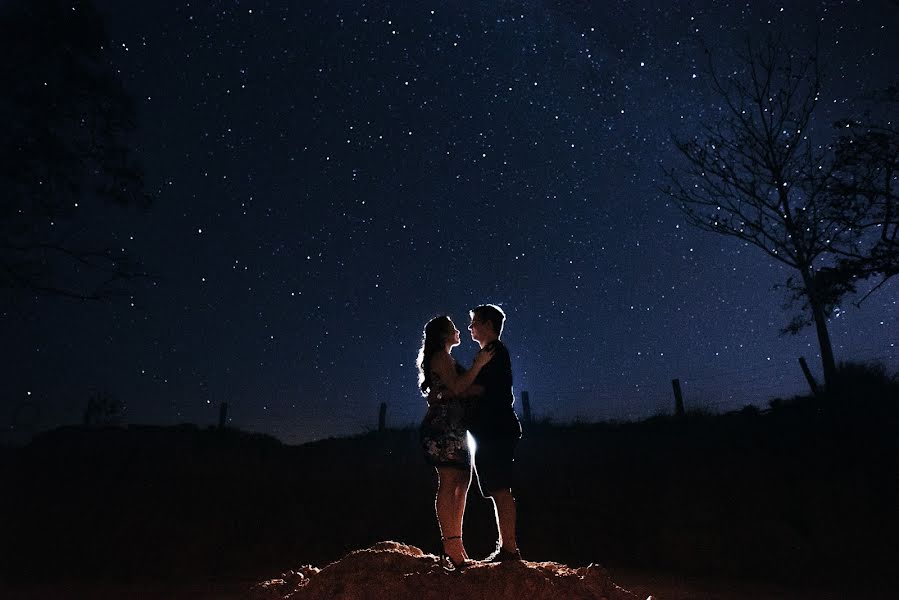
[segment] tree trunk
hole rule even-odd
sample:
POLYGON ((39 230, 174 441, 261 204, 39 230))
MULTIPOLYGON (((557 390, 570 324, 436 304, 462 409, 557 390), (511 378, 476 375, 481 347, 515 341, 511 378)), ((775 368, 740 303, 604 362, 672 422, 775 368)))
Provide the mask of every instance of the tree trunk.
POLYGON ((827 326, 826 316, 823 309, 818 302, 814 300, 810 300, 810 304, 812 308, 821 354, 825 386, 826 390, 832 390, 836 374, 836 366, 831 342, 827 326))
POLYGON ((824 376, 825 390, 832 390, 836 375, 836 366, 831 342, 827 325, 827 319, 823 304, 817 295, 815 275, 806 269, 800 269, 809 303, 812 313, 820 348, 824 376))

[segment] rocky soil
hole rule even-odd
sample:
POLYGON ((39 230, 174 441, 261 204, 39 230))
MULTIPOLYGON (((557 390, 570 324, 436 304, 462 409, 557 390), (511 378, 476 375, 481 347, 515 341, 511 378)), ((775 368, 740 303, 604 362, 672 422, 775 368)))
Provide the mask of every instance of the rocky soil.
POLYGON ((556 562, 532 562, 478 563, 462 571, 447 571, 438 558, 415 547, 392 541, 384 541, 365 549, 352 552, 340 560, 321 568, 306 566, 285 573, 279 578, 261 582, 253 587, 251 595, 252 600, 394 600, 401 599, 430 600, 446 600, 475 598, 545 600, 642 600, 632 593, 614 584, 605 569, 596 565, 574 568, 556 562))

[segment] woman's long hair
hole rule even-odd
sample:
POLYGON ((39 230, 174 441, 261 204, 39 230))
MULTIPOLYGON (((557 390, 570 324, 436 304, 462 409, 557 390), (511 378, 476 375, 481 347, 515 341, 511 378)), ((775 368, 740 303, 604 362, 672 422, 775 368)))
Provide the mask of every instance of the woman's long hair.
POLYGON ((449 333, 453 330, 450 318, 444 314, 433 318, 426 324, 423 334, 422 345, 418 354, 417 365, 419 372, 419 385, 422 395, 427 395, 431 385, 431 372, 430 365, 431 359, 435 352, 444 350, 449 333))

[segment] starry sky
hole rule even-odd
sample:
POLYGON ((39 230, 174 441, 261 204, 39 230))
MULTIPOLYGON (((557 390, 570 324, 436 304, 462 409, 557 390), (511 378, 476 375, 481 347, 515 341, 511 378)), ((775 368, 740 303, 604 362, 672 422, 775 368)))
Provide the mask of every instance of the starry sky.
MULTIPOLYGON (((220 402, 229 402, 232 426, 268 433, 292 444, 376 428, 378 405, 386 401, 390 425, 418 422, 426 408, 416 389, 415 359, 426 320, 447 313, 464 332, 471 306, 498 302, 509 315, 503 338, 511 352, 516 391, 529 390, 534 415, 559 421, 641 418, 672 410, 671 378, 680 378, 687 407, 725 411, 808 390, 796 359, 804 355, 819 379, 821 367, 814 329, 786 338, 779 333, 791 316, 774 286, 791 274, 753 247, 691 228, 659 189, 664 167, 678 161, 670 135, 689 135, 719 111, 704 70, 701 36, 725 73, 737 69, 735 54, 746 38, 777 34, 801 52, 818 41, 826 77, 817 127, 826 134, 833 119, 853 113, 859 95, 885 86, 899 56, 899 4, 885 0, 692 2, 634 1, 411 2, 99 1, 112 42, 107 51, 138 106, 137 148, 154 201, 150 208, 94 215, 98 229, 141 259, 156 278, 134 285, 133 298, 113 305, 26 296, 0 313, 6 375, 0 417, 9 415, 4 440, 62 424, 78 423, 91 392, 104 389, 125 403, 127 423, 214 425, 220 402)), ((837 360, 879 360, 899 370, 899 282, 893 280, 860 306, 842 305, 830 324, 837 360)), ((456 359, 469 364, 477 346, 464 334, 456 359)))

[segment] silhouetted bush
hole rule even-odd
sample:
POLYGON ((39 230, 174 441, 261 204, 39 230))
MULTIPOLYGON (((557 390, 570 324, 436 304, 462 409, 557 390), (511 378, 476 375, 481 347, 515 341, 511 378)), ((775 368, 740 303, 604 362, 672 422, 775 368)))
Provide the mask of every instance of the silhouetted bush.
POLYGON ((873 362, 866 363, 850 362, 841 362, 838 367, 835 385, 832 394, 837 397, 856 398, 866 400, 890 399, 899 400, 899 373, 890 375, 883 363, 873 362))

